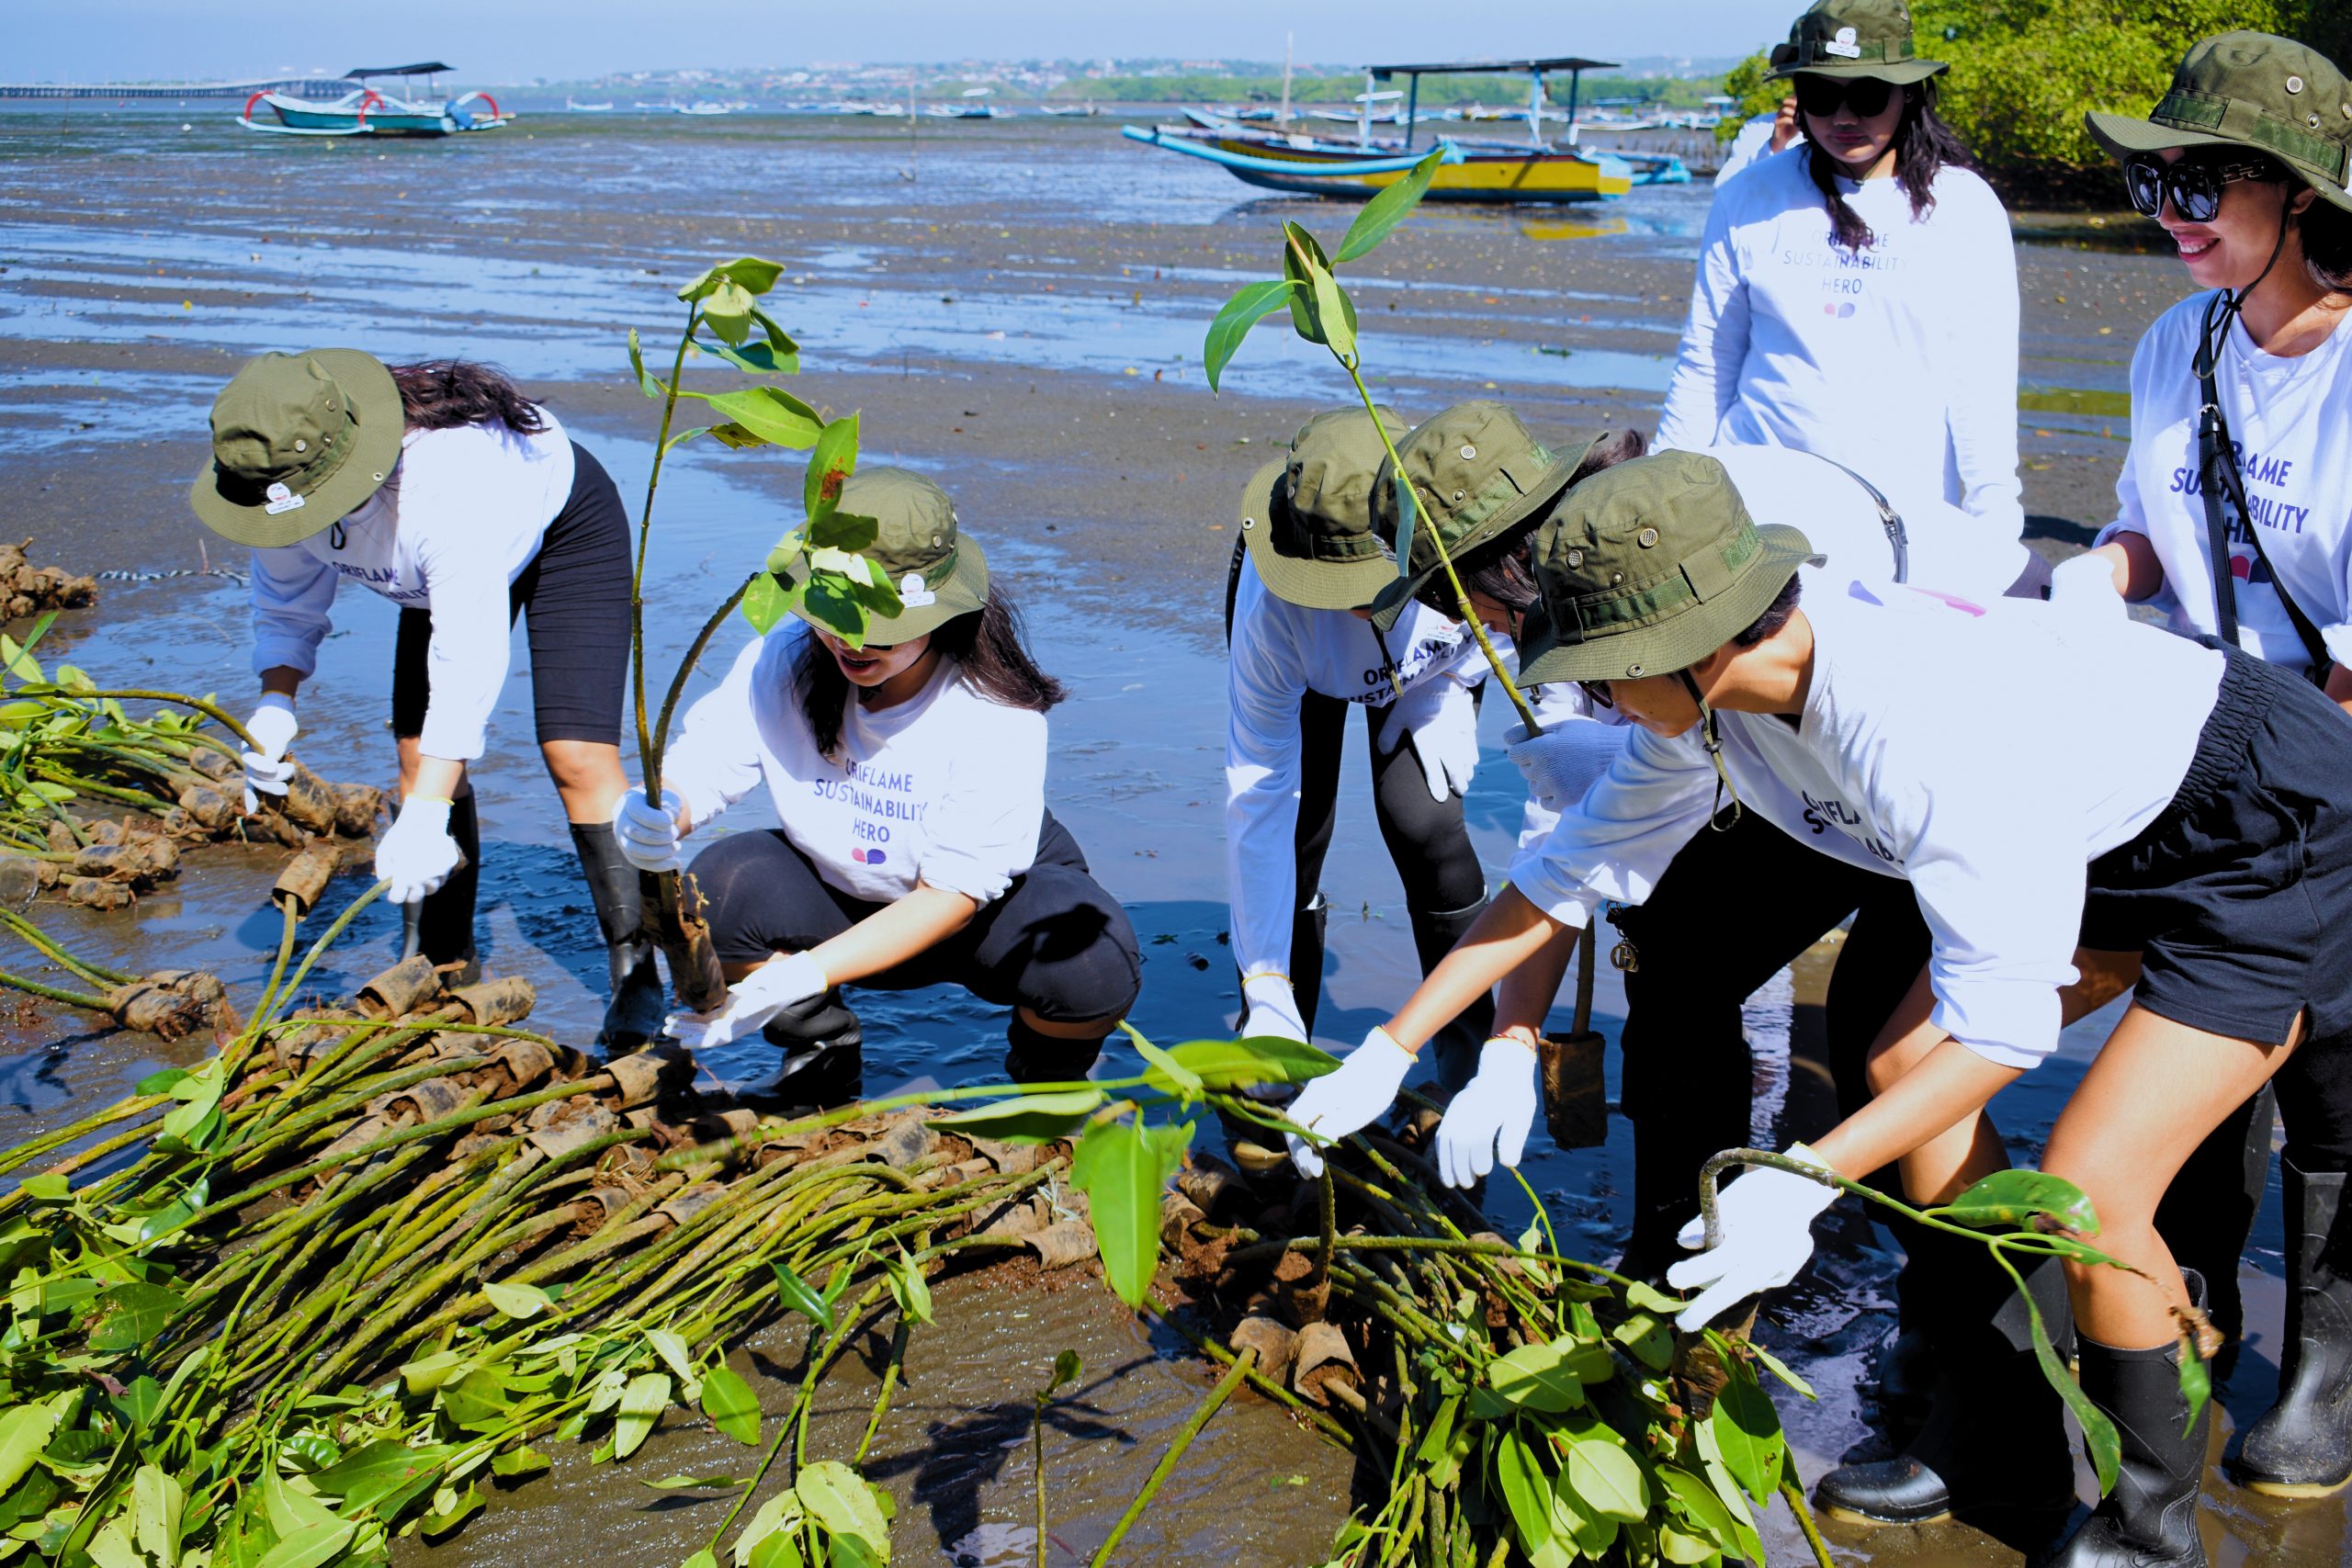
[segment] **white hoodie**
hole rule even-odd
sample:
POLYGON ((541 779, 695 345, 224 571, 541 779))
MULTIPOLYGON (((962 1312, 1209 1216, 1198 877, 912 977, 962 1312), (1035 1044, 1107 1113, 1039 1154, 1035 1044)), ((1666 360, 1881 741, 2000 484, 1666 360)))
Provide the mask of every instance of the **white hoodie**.
MULTIPOLYGON (((1804 612, 1815 634, 1814 670, 1797 724, 1778 716, 1717 712, 1724 759, 1743 806, 1838 860, 1911 881, 1933 938, 1934 1022, 1973 1051, 2006 1066, 2030 1067, 2055 1047, 2061 1018, 2056 988, 2072 980, 2089 861, 2136 836, 2169 805, 2188 768, 2222 679, 2222 654, 2135 622, 2090 622, 2033 601, 1987 601, 1871 584, 1804 568, 1804 612)), ((1638 728, 1616 763, 1541 846, 1520 855, 1509 880, 1551 919, 1582 929, 1600 901, 1643 902, 1680 846, 1706 827, 1717 781, 1695 729, 1669 740, 1638 728)), ((1727 919, 1744 903, 1772 898, 1771 888, 1724 889, 1727 919)))
POLYGON ((1775 445, 1819 453, 1871 476, 1885 489, 1939 493, 2010 540, 2023 531, 2017 443, 2018 301, 2014 249, 2007 215, 1989 187, 1973 172, 1947 167, 1934 180, 1935 207, 1916 221, 1899 178, 1839 183, 1875 238, 1860 254, 1831 245, 1828 205, 1808 175, 1809 150, 1801 144, 1762 160, 1717 191, 1704 232, 1690 314, 1657 429, 1657 446, 1690 449, 1723 445, 1775 445))

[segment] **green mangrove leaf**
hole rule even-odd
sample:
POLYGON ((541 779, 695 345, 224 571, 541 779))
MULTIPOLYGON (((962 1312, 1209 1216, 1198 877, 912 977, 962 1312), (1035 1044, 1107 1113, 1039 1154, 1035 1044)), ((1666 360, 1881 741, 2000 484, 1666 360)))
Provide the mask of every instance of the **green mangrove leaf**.
POLYGON ((1618 1444, 1588 1438, 1571 1440, 1562 1481, 1564 1490, 1573 1495, 1583 1507, 1602 1517, 1638 1522, 1647 1517, 1650 1505, 1650 1491, 1639 1463, 1618 1444))
POLYGON ((1599 1512, 1580 1499, 1562 1475, 1554 1488, 1552 1499, 1555 1540, 1564 1538, 1575 1547, 1574 1557, 1600 1559, 1616 1540, 1620 1530, 1620 1520, 1599 1512))
POLYGON ((1537 1454, 1514 1426, 1501 1430, 1495 1443, 1491 1475, 1524 1550, 1532 1554, 1555 1537, 1555 1524, 1551 1482, 1537 1454))
POLYGON ((717 1559, 712 1551, 707 1547, 696 1551, 681 1564, 681 1568, 718 1568, 717 1559))
POLYGON ((1705 1437, 1712 1437, 1715 1456, 1753 1499, 1767 1504, 1775 1493, 1786 1444, 1775 1407, 1759 1384, 1750 1378, 1734 1377, 1718 1394, 1717 1403, 1702 1427, 1702 1452, 1706 1452, 1705 1437))
POLYGON ((339 1556, 356 1533, 356 1523, 328 1519, 281 1535, 277 1544, 263 1555, 254 1568, 321 1568, 339 1556))
POLYGON ((421 1396, 432 1392, 459 1374, 465 1364, 465 1357, 458 1350, 443 1350, 420 1358, 403 1365, 400 1371, 407 1393, 413 1396, 421 1396))
MULTIPOLYGON (((1763 1347, 1750 1340, 1746 1342, 1746 1348, 1757 1359, 1784 1383, 1808 1400, 1816 1400, 1818 1396, 1808 1382, 1763 1347)), ((1726 1364, 1736 1359, 1726 1356, 1726 1364)))
POLYGON ((1087 1117, 1105 1104, 1107 1097, 1102 1089, 1091 1088, 1020 1096, 931 1120, 930 1126, 951 1129, 967 1135, 983 1136, 1017 1144, 1037 1144, 1069 1136, 1083 1126, 1087 1117))
POLYGON ((1735 1519, 1704 1480, 1684 1469, 1670 1464, 1657 1467, 1652 1472, 1683 1511, 1692 1526, 1723 1551, 1736 1550, 1739 1544, 1735 1519))
MULTIPOLYGON (((788 1532, 773 1532, 755 1544, 750 1556, 750 1568, 804 1568, 805 1561, 796 1536, 788 1532)), ((854 1541, 844 1538, 834 1542, 828 1568, 855 1568, 850 1560, 853 1554, 863 1555, 854 1541)))
POLYGON ((1065 1349, 1057 1353, 1052 1370, 1051 1378, 1044 1393, 1050 1394, 1064 1385, 1077 1382, 1082 1374, 1082 1359, 1075 1350, 1065 1349))
POLYGON ((90 1349, 102 1353, 129 1350, 156 1337, 184 1303, 180 1293, 158 1285, 132 1282, 108 1288, 98 1294, 89 1334, 90 1349))
POLYGON ((1283 276, 1295 286, 1287 297, 1295 333, 1310 343, 1323 344, 1327 341, 1319 316, 1320 303, 1314 286, 1314 273, 1318 269, 1328 276, 1329 261, 1314 236, 1295 221, 1284 220, 1283 276))
POLYGON ((142 1373, 127 1383, 121 1393, 108 1396, 108 1404, 126 1423, 136 1431, 143 1431, 162 1404, 162 1389, 152 1376, 142 1373))
POLYGON ((375 1508, 389 1517, 403 1501, 432 1486, 458 1449, 442 1444, 414 1449, 396 1440, 381 1439, 363 1446, 310 1478, 318 1495, 341 1500, 343 1517, 353 1517, 375 1508))
MULTIPOLYGON (((739 346, 721 340, 702 344, 707 351, 750 373, 764 375, 796 375, 799 369, 797 355, 779 350, 772 344, 746 342, 739 346)), ((760 319, 755 311, 752 320, 760 319)))
POLYGON ((1266 1083, 1304 1083, 1336 1069, 1339 1059, 1315 1046, 1275 1036, 1252 1036, 1231 1040, 1195 1040, 1169 1048, 1167 1055, 1212 1091, 1240 1089, 1266 1083))
POLYGON ((186 1226, 209 1201, 209 1177, 199 1177, 172 1201, 139 1224, 136 1242, 142 1245, 175 1233, 186 1226))
POLYGON ((1680 1312, 1688 1303, 1659 1290, 1644 1281, 1635 1280, 1625 1288, 1625 1294, 1628 1303, 1634 1308, 1664 1316, 1671 1316, 1680 1312))
POLYGON ((1611 1330, 1611 1337, 1639 1361, 1656 1371, 1664 1371, 1672 1363, 1672 1336, 1663 1322, 1648 1313, 1636 1312, 1611 1330))
POLYGON ((1266 316, 1288 304, 1299 285, 1287 277, 1244 286, 1219 310, 1210 325, 1203 349, 1204 367, 1213 393, 1217 392, 1220 376, 1252 328, 1266 316))
POLYGON ((1113 1122, 1090 1126, 1072 1156, 1071 1184, 1090 1194, 1091 1215, 1107 1280, 1128 1305, 1141 1307, 1157 1266, 1161 1190, 1175 1172, 1194 1132, 1193 1122, 1148 1129, 1133 1122, 1113 1122))
POLYGON ((1449 1395, 1441 1403, 1422 1433, 1412 1461, 1416 1467, 1425 1468, 1434 1464, 1446 1453, 1451 1444, 1454 1427, 1462 1404, 1461 1395, 1449 1395))
POLYGON ((885 1259, 885 1268, 890 1292, 902 1317, 916 1323, 928 1325, 933 1322, 933 1296, 920 1265, 902 1250, 897 1258, 885 1259))
POLYGON ((1400 577, 1409 575, 1411 570, 1412 550, 1418 516, 1417 498, 1409 478, 1399 468, 1392 471, 1392 488, 1396 502, 1398 523, 1394 550, 1400 577))
POLYGON ((812 446, 823 429, 823 423, 812 407, 775 387, 763 386, 726 393, 707 394, 681 389, 680 396, 701 399, 724 423, 713 427, 712 435, 731 446, 772 445, 796 449, 812 446))
POLYGON ((838 574, 813 573, 803 586, 801 608, 805 615, 854 648, 863 647, 868 618, 864 604, 838 574))
POLYGON ((61 1416, 60 1410, 50 1403, 19 1404, 0 1414, 0 1495, 17 1485, 47 1448, 61 1416))
POLYGON ((639 337, 637 330, 632 327, 628 333, 628 346, 630 364, 641 392, 648 399, 660 399, 666 394, 666 385, 649 373, 644 363, 639 337))
MULTIPOLYGON (((131 1541, 130 1515, 126 1511, 111 1518, 92 1536, 87 1548, 88 1555, 95 1568, 150 1568, 131 1541)), ((13 1540, 9 1544, 11 1553, 19 1547, 13 1540)))
POLYGON ((888 1528, 869 1484, 844 1462, 822 1460, 808 1466, 797 1480, 794 1490, 808 1511, 831 1535, 855 1540, 887 1561, 888 1553, 888 1528))
POLYGON ((1571 1337, 1547 1343, 1522 1347, 1489 1362, 1486 1370, 1487 1383, 1495 1394, 1510 1405, 1544 1413, 1564 1413, 1585 1403, 1581 1378, 1568 1367, 1566 1358, 1577 1347, 1571 1337))
POLYGON ((740 285, 730 279, 718 282, 702 301, 702 320, 724 344, 731 346, 743 344, 749 339, 752 330, 752 296, 740 285))
POLYGON ((824 423, 813 448, 804 477, 803 496, 804 513, 813 523, 837 504, 844 481, 854 471, 858 452, 860 414, 854 412, 824 423))
POLYGON ((762 572, 749 586, 741 604, 741 614, 758 633, 763 637, 790 611, 798 594, 768 572, 762 572))
POLYGON ((692 1476, 682 1474, 675 1474, 654 1480, 640 1480, 639 1484, 655 1490, 713 1489, 727 1489, 739 1488, 750 1483, 751 1478, 728 1475, 692 1476))
POLYGON ((711 426, 696 426, 677 433, 663 443, 661 449, 663 456, 682 446, 700 436, 710 433, 711 426))
POLYGON ((1661 1525, 1657 1529, 1658 1553, 1668 1562, 1679 1565, 1693 1565, 1710 1562, 1721 1557, 1717 1549, 1705 1540, 1683 1533, 1670 1525, 1661 1525))
POLYGON ((1374 197, 1360 212, 1344 235, 1334 260, 1338 265, 1352 261, 1374 249, 1423 198, 1444 156, 1443 146, 1433 148, 1406 175, 1374 197))
POLYGON ((737 1568, 749 1568, 754 1549, 767 1537, 780 1532, 788 1535, 797 1532, 806 1514, 801 1499, 792 1488, 786 1488, 765 1500, 730 1547, 730 1554, 737 1568))
POLYGON ((616 1422, 614 1447, 616 1459, 627 1459, 644 1442, 671 1400, 672 1380, 667 1373, 647 1372, 632 1378, 623 1394, 616 1422))
POLYGON ((2099 1223, 2092 1201, 2078 1187, 2060 1177, 2041 1171, 2014 1168, 1999 1171, 1971 1186, 1951 1203, 1926 1211, 1931 1215, 1973 1227, 2030 1225, 2037 1215, 2048 1215, 2063 1228, 2086 1236, 2098 1234, 2099 1223))
POLYGON ((673 1331, 663 1329, 644 1330, 649 1342, 675 1376, 690 1400, 698 1394, 698 1380, 694 1373, 690 1350, 684 1339, 673 1331))
POLYGON ((781 1303, 788 1310, 800 1313, 831 1332, 834 1326, 833 1314, 828 1301, 787 1265, 779 1260, 772 1262, 781 1303))
POLYGON ((2044 1378, 2075 1416, 2097 1474, 2102 1498, 2111 1490, 2120 1472, 2120 1441, 2110 1419, 2085 1394, 2053 1348, 2037 1303, 2004 1255, 1995 1254, 2016 1282, 2019 1298, 2026 1303, 2035 1357, 2044 1378))
POLYGON ((552 1298, 542 1289, 533 1284, 490 1281, 482 1286, 485 1297, 496 1310, 510 1318, 526 1319, 553 1305, 552 1298))
POLYGON ((695 303, 706 299, 724 285, 732 285, 753 296, 763 295, 771 289, 784 269, 780 264, 759 258, 746 256, 708 268, 678 290, 676 297, 683 302, 695 303))
POLYGON ((2198 1420, 2211 1393, 2210 1371, 2200 1354, 2196 1337, 2193 1332, 2183 1330, 2177 1358, 2179 1387, 2188 1404, 2188 1417, 2184 1436, 2194 1431, 2198 1420))
POLYGON ((721 1433, 748 1447, 758 1442, 763 1416, 755 1393, 745 1379, 722 1363, 710 1369, 701 1379, 700 1404, 705 1415, 721 1433))
POLYGON ((1343 366, 1352 368, 1357 361, 1356 312, 1351 300, 1330 272, 1314 269, 1309 275, 1317 303, 1316 314, 1326 343, 1343 366))
POLYGON ((466 1518, 484 1506, 486 1501, 477 1486, 469 1484, 462 1495, 452 1495, 447 1508, 437 1506, 421 1521, 420 1528, 423 1534, 429 1538, 441 1536, 454 1529, 466 1518))
POLYGON ((1174 1094, 1188 1106, 1198 1099, 1204 1091, 1204 1080, 1169 1053, 1153 1043, 1125 1021, 1121 1020, 1119 1026, 1128 1036, 1147 1064, 1147 1077, 1159 1092, 1174 1094))
POLYGON ((439 1390, 442 1410, 461 1428, 479 1431, 493 1428, 508 1416, 513 1402, 509 1391, 497 1371, 478 1365, 439 1390))
POLYGON ((492 1459, 491 1468, 493 1475, 503 1479, 519 1479, 544 1472, 551 1468, 551 1460, 534 1448, 525 1445, 499 1454, 492 1459))
POLYGON ((829 508, 822 516, 812 520, 807 532, 809 547, 852 552, 864 550, 874 543, 878 534, 878 520, 871 516, 843 513, 829 508))

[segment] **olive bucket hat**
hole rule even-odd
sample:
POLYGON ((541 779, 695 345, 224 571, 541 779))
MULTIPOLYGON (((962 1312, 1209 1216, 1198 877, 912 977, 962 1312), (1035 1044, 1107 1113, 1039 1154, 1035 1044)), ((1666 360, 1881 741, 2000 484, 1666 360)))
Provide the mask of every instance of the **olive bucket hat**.
POLYGON ((1899 85, 1920 82, 1949 68, 1946 62, 1917 57, 1911 15, 1904 0, 1819 0, 1795 21, 1786 43, 1772 48, 1766 80, 1781 80, 1800 73, 1881 79, 1899 85))
POLYGON ((1371 525, 1371 492, 1385 454, 1381 432, 1400 442, 1409 428, 1393 412, 1380 407, 1376 427, 1374 415, 1355 407, 1319 413, 1299 431, 1285 457, 1267 463, 1253 475, 1241 497, 1238 525, 1254 568, 1269 591, 1285 601, 1311 609, 1351 610, 1368 604, 1395 574, 1393 559, 1371 525))
POLYGON ((2205 39, 2191 46, 2177 68, 2166 93, 2144 119, 2098 111, 2086 114, 2088 133, 2117 158, 2173 149, 2230 145, 2275 157, 2337 208, 2352 209, 2346 175, 2352 174, 2352 86, 2335 63, 2315 51, 2285 38, 2244 29, 2205 39))
MULTIPOLYGON (((1408 603, 1441 569, 1436 543, 1442 541, 1447 558, 1456 560, 1546 508, 1560 493, 1599 435, 1596 432, 1553 449, 1539 442, 1512 410, 1498 400, 1474 400, 1449 407, 1414 429, 1396 448, 1422 513, 1415 521, 1404 571, 1379 591, 1372 620, 1384 632, 1393 627, 1408 603)), ((1385 461, 1372 489, 1372 526, 1381 541, 1393 551, 1399 531, 1398 499, 1391 468, 1385 461)))
MULTIPOLYGON (((951 498, 933 481, 906 469, 884 466, 857 470, 843 483, 838 504, 841 514, 872 517, 876 523, 876 539, 858 553, 880 567, 899 591, 902 606, 898 615, 871 621, 865 640, 866 647, 889 648, 923 637, 956 617, 982 610, 989 599, 989 576, 983 553, 975 540, 961 534, 951 498)), ((790 585, 806 574, 804 556, 780 576, 790 585)), ((802 605, 794 612, 817 627, 824 625, 802 605)))
POLYGON ((401 396, 387 367, 366 352, 321 348, 300 355, 267 354, 245 364, 215 399, 210 416, 212 456, 190 489, 191 506, 204 525, 232 541, 254 547, 283 547, 326 529, 365 502, 389 477, 401 453, 404 424, 401 396))
POLYGON ((1764 613, 1800 565, 1821 561, 1804 535, 1792 527, 1756 525, 1720 461, 1703 455, 1668 451, 1614 466, 1577 485, 1538 528, 1532 551, 1543 613, 1531 616, 1520 647, 1522 682, 1635 679, 1683 671, 1729 642, 1764 613))

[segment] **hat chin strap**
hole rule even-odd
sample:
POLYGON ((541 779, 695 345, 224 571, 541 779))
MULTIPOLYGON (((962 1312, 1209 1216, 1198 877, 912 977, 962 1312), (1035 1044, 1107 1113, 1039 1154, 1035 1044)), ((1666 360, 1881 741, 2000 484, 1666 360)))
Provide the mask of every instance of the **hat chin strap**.
POLYGON ((1716 774, 1717 785, 1709 822, 1711 830, 1725 831, 1739 820, 1744 809, 1724 762, 1714 714, 1689 670, 1685 669, 1676 672, 1699 709, 1702 742, 1716 774), (1723 798, 1727 792, 1732 798, 1727 816, 1723 808, 1723 798))
POLYGON ((2267 262, 2254 280, 2240 289, 2222 289, 2208 308, 2201 325, 2200 339, 2192 371, 2200 378, 2210 378, 2218 371, 2218 357, 2231 326, 2241 315, 2246 300, 2274 269, 2281 254, 2293 218, 2290 195, 2288 205, 2282 210, 2278 234, 2267 262))

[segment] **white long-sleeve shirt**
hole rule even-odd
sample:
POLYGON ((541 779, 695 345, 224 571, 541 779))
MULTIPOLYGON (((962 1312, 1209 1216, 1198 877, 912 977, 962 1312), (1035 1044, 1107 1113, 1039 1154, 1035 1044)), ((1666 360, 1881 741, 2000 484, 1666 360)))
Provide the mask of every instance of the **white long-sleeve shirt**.
POLYGON ((418 745, 430 757, 472 761, 484 750, 486 726, 510 665, 509 588, 535 558, 548 526, 568 502, 574 479, 573 446, 560 423, 542 408, 543 431, 526 435, 496 424, 407 433, 395 468, 368 501, 331 526, 292 545, 254 551, 253 609, 255 673, 284 666, 307 678, 315 671, 317 648, 331 627, 333 602, 340 581, 350 580, 404 607, 429 609, 434 619, 428 659, 430 698, 418 745))
POLYGON ((1910 493, 1939 487, 1941 495, 2010 539, 2023 530, 2017 436, 2018 301, 2014 249, 2007 215, 1988 186, 1971 171, 1946 167, 1934 181, 1935 207, 1916 222, 1899 178, 1840 183, 1848 201, 1871 227, 1874 242, 1860 254, 1831 245, 1828 205, 1808 175, 1809 149, 1798 145, 1763 160, 1718 191, 1706 223, 1690 313, 1657 429, 1657 446, 1690 449, 1724 445, 1776 445, 1820 453, 1910 493))
MULTIPOLYGON (((1989 1061, 2029 1068, 2054 1049, 2061 1021, 2057 987, 2072 980, 2089 862, 2137 835, 2169 805, 2188 770, 2218 692, 2224 656, 2147 625, 2075 618, 2039 602, 2003 600, 1978 605, 1948 594, 1871 584, 1806 568, 1802 608, 1815 635, 1813 675, 1795 725, 1779 716, 1717 711, 1724 762, 1744 807, 1840 861, 1910 881, 1931 931, 1935 1023, 1989 1061)), ((1678 850, 1706 825, 1717 783, 1695 729, 1670 739, 1636 728, 1623 756, 1539 848, 1520 855, 1510 883, 1555 919, 1581 929, 1600 901, 1643 902, 1678 850)))
MULTIPOLYGON (((2339 327, 2311 352, 2292 358, 2264 353, 2233 323, 2217 365, 2216 388, 2230 429, 2244 490, 2268 567, 2226 504, 2241 646, 2262 659, 2301 671, 2311 661, 2278 592, 2278 581, 2318 630, 2334 662, 2352 662, 2352 335, 2339 327)), ((2142 337, 2132 365, 2132 443, 2117 482, 2119 514, 2097 542, 2126 531, 2147 536, 2164 568, 2165 587, 2157 600, 2175 629, 2189 635, 2218 635, 2219 628, 2198 458, 2197 419, 2202 397, 2191 368, 2211 293, 2199 293, 2169 309, 2142 337)))
POLYGON ((1369 622, 1346 611, 1308 609, 1273 595, 1245 557, 1237 587, 1228 654, 1227 862, 1234 954, 1244 977, 1287 971, 1297 897, 1295 846, 1302 770, 1299 722, 1301 698, 1310 692, 1374 709, 1392 704, 1397 689, 1412 693, 1443 682, 1442 703, 1469 705, 1472 691, 1487 674, 1485 659, 1465 626, 1412 602, 1384 638, 1376 635, 1369 622))
POLYGON ((779 827, 829 885, 862 900, 887 904, 912 892, 918 881, 989 904, 1034 864, 1044 810, 1048 728, 1045 714, 997 704, 962 681, 959 663, 944 659, 919 694, 884 710, 869 710, 853 699, 845 706, 837 761, 821 754, 797 695, 796 661, 811 638, 806 625, 795 617, 743 649, 724 681, 688 709, 682 736, 665 756, 662 784, 683 797, 695 832, 763 783, 779 827))
MULTIPOLYGON (((1770 153, 1770 141, 1777 118, 1777 112, 1766 112, 1752 117, 1743 124, 1726 149, 1713 183, 1719 188, 1770 153)), ((1799 128, 1789 146, 1800 145, 1804 141, 1804 131, 1799 128)))

